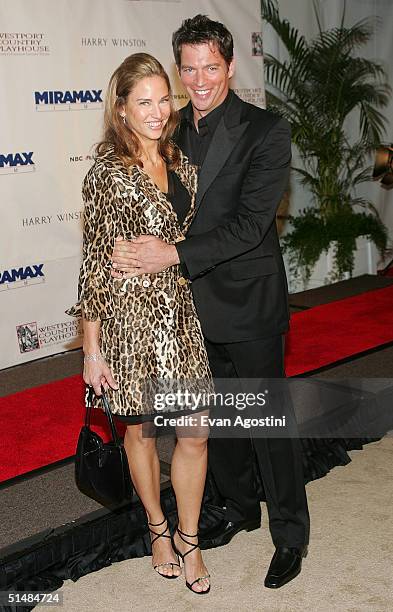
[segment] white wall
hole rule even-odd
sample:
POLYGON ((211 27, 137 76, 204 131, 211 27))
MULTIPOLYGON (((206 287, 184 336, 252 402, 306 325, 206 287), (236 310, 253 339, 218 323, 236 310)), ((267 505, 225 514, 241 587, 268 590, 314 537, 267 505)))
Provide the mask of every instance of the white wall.
POLYGON ((105 89, 111 74, 128 54, 144 51, 157 56, 172 76, 175 97, 180 107, 187 102, 187 97, 176 76, 171 45, 171 35, 184 19, 200 12, 225 22, 235 37, 238 70, 232 86, 244 100, 263 106, 264 100, 262 49, 253 44, 253 37, 261 32, 260 4, 257 0, 176 0, 0 0, 0 177, 2 221, 0 225, 0 335, 0 369, 77 347, 81 342, 81 331, 78 321, 63 312, 76 301, 80 255, 82 216, 81 183, 90 166, 92 147, 101 137, 105 89), (55 91, 62 96, 61 103, 37 103, 36 93, 55 91), (70 99, 74 91, 97 93, 97 101, 70 99))

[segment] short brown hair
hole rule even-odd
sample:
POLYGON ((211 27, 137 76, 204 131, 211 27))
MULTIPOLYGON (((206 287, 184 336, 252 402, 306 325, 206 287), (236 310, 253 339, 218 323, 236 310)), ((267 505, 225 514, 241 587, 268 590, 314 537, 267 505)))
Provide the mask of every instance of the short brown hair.
POLYGON ((225 60, 228 66, 233 58, 233 39, 232 35, 229 31, 222 23, 212 20, 205 15, 199 14, 194 17, 184 20, 180 28, 173 33, 172 40, 172 44, 175 61, 178 68, 181 66, 181 47, 185 44, 194 45, 206 43, 214 43, 225 60))
POLYGON ((180 156, 178 151, 170 140, 178 124, 178 113, 174 107, 169 77, 160 62, 154 57, 145 53, 136 53, 127 57, 111 76, 106 94, 104 118, 104 134, 103 139, 96 147, 97 154, 103 153, 110 146, 114 146, 115 153, 128 165, 136 163, 140 165, 141 146, 137 137, 124 123, 120 114, 120 107, 126 103, 127 97, 139 81, 146 77, 159 76, 163 78, 167 84, 170 97, 170 115, 159 141, 159 149, 160 153, 171 169, 175 168, 179 162, 180 156))

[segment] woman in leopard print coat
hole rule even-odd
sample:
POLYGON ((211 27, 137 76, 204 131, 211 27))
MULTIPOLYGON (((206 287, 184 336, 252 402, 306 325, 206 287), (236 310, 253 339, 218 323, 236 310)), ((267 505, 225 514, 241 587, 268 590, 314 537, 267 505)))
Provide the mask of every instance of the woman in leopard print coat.
MULTIPOLYGON (((141 53, 127 57, 112 76, 106 98, 104 140, 98 145, 96 158, 83 183, 84 217, 83 256, 78 285, 79 302, 67 311, 70 315, 82 317, 84 333, 83 347, 85 355, 84 380, 101 396, 101 384, 106 390, 113 413, 118 417, 127 417, 128 424, 124 440, 132 478, 138 494, 145 507, 154 536, 153 567, 165 578, 174 578, 181 574, 179 559, 172 548, 169 530, 160 505, 160 468, 154 438, 142 436, 142 422, 157 416, 149 382, 157 389, 159 380, 198 392, 212 392, 211 376, 201 330, 190 288, 177 265, 163 272, 126 279, 112 278, 110 259, 116 237, 128 239, 144 234, 157 235, 172 244, 182 239, 193 218, 197 183, 196 169, 170 139, 176 126, 177 114, 172 106, 169 79, 159 62, 151 56, 141 53), (186 199, 188 210, 180 221, 173 204, 186 199), (168 193, 168 186, 172 185, 172 204, 168 193)), ((195 593, 206 593, 210 588, 209 577, 201 556, 196 535, 207 466, 207 428, 199 424, 191 436, 179 436, 172 460, 172 481, 178 505, 179 531, 189 535, 187 544, 177 530, 172 543, 185 556, 186 585, 195 593)), ((182 406, 174 406, 175 413, 166 416, 179 416, 182 406)), ((194 425, 201 413, 193 413, 194 425)))

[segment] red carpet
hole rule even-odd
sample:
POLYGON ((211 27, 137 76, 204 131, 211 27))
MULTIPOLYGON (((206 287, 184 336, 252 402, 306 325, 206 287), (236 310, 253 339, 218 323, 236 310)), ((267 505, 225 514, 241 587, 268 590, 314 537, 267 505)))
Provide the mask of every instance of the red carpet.
MULTIPOLYGON (((84 386, 81 375, 78 375, 0 398, 0 426, 1 434, 0 457, 0 482, 74 455, 79 432, 85 418, 84 399, 84 386)), ((95 429, 105 440, 110 439, 105 416, 100 410, 93 410, 91 422, 95 429)), ((117 429, 122 436, 126 427, 121 424, 117 429)))
POLYGON ((292 376, 306 373, 384 344, 393 341, 393 286, 372 291, 319 306, 294 314, 291 319, 291 328, 287 338, 286 355, 286 372, 288 376, 292 376))
MULTIPOLYGON (((0 419, 1 435, 0 458, 0 482, 74 455, 78 434, 84 418, 83 387, 81 376, 74 376, 11 395, 0 399, 0 419)), ((291 329, 287 339, 286 366, 287 375, 292 376, 311 371, 367 350, 393 341, 393 286, 312 308, 293 315, 291 321, 291 329)), ((105 418, 101 411, 93 410, 92 422, 96 431, 108 439, 108 435, 105 418)), ((123 435, 123 426, 119 430, 123 435)))

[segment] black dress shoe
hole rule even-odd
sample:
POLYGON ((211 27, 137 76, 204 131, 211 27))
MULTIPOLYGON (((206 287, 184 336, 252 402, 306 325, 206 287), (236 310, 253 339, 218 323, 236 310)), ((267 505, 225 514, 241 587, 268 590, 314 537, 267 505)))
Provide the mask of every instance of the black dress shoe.
POLYGON ((235 522, 224 520, 208 530, 200 531, 199 538, 200 548, 204 550, 224 545, 230 542, 233 537, 242 530, 251 531, 260 527, 261 523, 261 518, 256 519, 251 519, 235 522))
POLYGON ((269 569, 264 582, 265 587, 270 588, 279 588, 295 578, 301 572, 302 557, 307 556, 307 548, 298 548, 282 546, 277 547, 270 564, 269 569))

